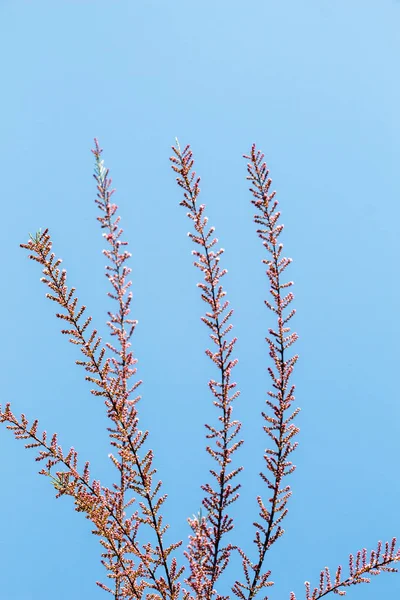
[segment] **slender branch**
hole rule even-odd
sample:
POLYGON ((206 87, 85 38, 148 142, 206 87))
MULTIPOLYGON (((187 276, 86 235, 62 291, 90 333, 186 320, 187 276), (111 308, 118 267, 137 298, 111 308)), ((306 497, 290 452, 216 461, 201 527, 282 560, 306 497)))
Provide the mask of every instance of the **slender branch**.
MULTIPOLYGON (((109 170, 104 168, 104 162, 101 158, 102 149, 95 138, 95 147, 92 151, 95 157, 95 172, 93 176, 97 183, 97 195, 96 204, 105 215, 97 218, 102 228, 108 230, 103 235, 112 249, 102 251, 111 264, 106 266, 106 275, 115 293, 108 292, 108 296, 119 304, 119 314, 108 313, 110 320, 106 323, 111 330, 111 335, 117 337, 119 349, 110 344, 105 345, 118 357, 113 359, 113 368, 109 370, 119 378, 125 405, 129 397, 128 380, 132 375, 136 373, 136 369, 131 368, 137 361, 128 350, 131 345, 129 341, 135 329, 137 321, 128 318, 130 311, 129 307, 132 299, 132 292, 126 293, 132 282, 125 283, 126 278, 132 270, 123 263, 132 255, 128 252, 121 253, 120 248, 128 243, 120 240, 123 230, 118 228, 120 217, 113 218, 117 210, 117 205, 111 204, 110 200, 115 190, 109 190, 112 181, 109 177, 109 170), (130 328, 128 333, 126 328, 127 324, 130 328)), ((120 509, 122 512, 125 499, 127 479, 125 459, 123 453, 118 467, 120 471, 120 509)), ((120 582, 117 576, 115 582, 115 600, 120 597, 120 582)), ((127 443, 125 438, 122 442, 122 450, 126 448, 127 443)), ((138 381, 132 389, 136 389, 142 382, 138 381)), ((118 548, 122 542, 118 540, 118 548)), ((136 398, 135 403, 140 399, 136 398)), ((163 552, 161 541, 160 546, 163 552)))
MULTIPOLYGON (((86 517, 96 525, 97 529, 92 532, 96 535, 102 535, 113 551, 123 572, 123 577, 127 578, 132 592, 131 597, 140 600, 145 583, 139 585, 139 589, 135 582, 138 576, 147 574, 143 571, 147 558, 140 550, 135 540, 140 523, 135 514, 123 523, 115 510, 116 497, 106 488, 101 488, 99 481, 94 480, 90 485, 89 463, 86 461, 83 475, 79 474, 76 468, 77 464, 77 453, 72 447, 65 458, 61 448, 57 443, 57 434, 52 435, 51 444, 47 444, 47 435, 44 430, 41 439, 37 434, 38 420, 35 420, 29 429, 26 415, 22 415, 19 421, 12 412, 9 402, 4 411, 0 410, 0 422, 8 422, 7 429, 12 430, 17 439, 31 439, 31 443, 25 444, 25 448, 42 448, 36 461, 48 459, 47 468, 41 470, 40 474, 50 477, 53 481, 53 485, 58 491, 57 497, 66 494, 75 498, 76 511, 86 513, 86 517), (141 559, 140 567, 133 572, 133 561, 129 560, 129 569, 124 564, 125 560, 123 556, 127 549, 141 559), (55 479, 51 474, 51 468, 60 463, 68 468, 67 472, 57 472, 55 479), (121 533, 125 537, 124 552, 120 552, 119 547, 113 542, 121 538, 121 533), (114 525, 107 526, 109 518, 114 521, 114 525)), ((159 590, 161 597, 163 596, 154 571, 147 563, 146 571, 159 590)), ((104 588, 104 584, 99 585, 104 588)))
POLYGON ((216 449, 207 446, 207 451, 220 466, 219 473, 209 470, 219 485, 215 491, 209 483, 201 488, 208 494, 203 500, 212 528, 207 528, 201 520, 189 520, 195 535, 191 539, 188 556, 192 573, 187 581, 198 597, 203 597, 209 600, 215 594, 214 585, 228 563, 231 551, 234 547, 230 544, 221 549, 222 537, 233 528, 233 521, 226 513, 226 508, 238 498, 240 485, 233 486, 229 483, 244 467, 240 467, 230 472, 228 468, 233 452, 243 444, 243 440, 231 443, 241 429, 241 423, 231 420, 233 400, 240 394, 237 390, 231 397, 229 394, 237 385, 231 382, 231 371, 238 361, 231 356, 237 337, 228 342, 224 338, 232 329, 232 324, 227 325, 233 311, 228 309, 229 301, 222 301, 226 293, 220 284, 220 279, 228 272, 219 268, 220 257, 225 250, 221 249, 216 252, 212 250, 218 240, 212 237, 215 227, 207 228, 208 218, 204 216, 205 205, 198 206, 197 201, 200 191, 199 178, 195 179, 194 163, 189 145, 182 152, 177 142, 177 146, 172 148, 175 154, 171 159, 173 170, 178 174, 177 182, 184 192, 184 199, 179 203, 190 211, 186 215, 193 221, 195 233, 188 234, 192 241, 201 247, 202 251, 192 251, 197 260, 194 264, 204 273, 204 283, 197 284, 201 291, 201 297, 211 308, 201 320, 212 330, 210 336, 217 348, 216 352, 207 349, 206 354, 218 367, 220 374, 220 382, 210 379, 209 386, 215 398, 214 405, 223 412, 219 419, 222 424, 221 430, 206 424, 208 439, 215 439, 216 449), (209 541, 204 546, 208 551, 208 555, 200 565, 194 557, 201 529, 200 539, 209 541))
MULTIPOLYGON (((400 561, 400 548, 395 554, 396 538, 393 538, 390 544, 386 541, 384 554, 381 557, 382 541, 378 542, 376 551, 371 550, 369 562, 367 562, 367 548, 357 552, 356 559, 354 565, 354 556, 350 553, 349 560, 349 568, 350 574, 346 579, 342 579, 342 567, 338 566, 335 576, 335 580, 332 585, 330 572, 328 567, 321 571, 319 587, 315 587, 311 595, 310 582, 305 582, 305 586, 306 600, 318 600, 332 592, 343 597, 347 591, 339 589, 363 583, 370 583, 370 578, 365 575, 371 575, 376 576, 383 572, 398 572, 398 569, 388 566, 391 564, 400 561)), ((296 600, 295 594, 291 591, 290 600, 296 600)))
POLYGON ((268 580, 271 571, 261 572, 266 553, 272 545, 284 532, 279 524, 287 514, 286 504, 291 494, 290 486, 280 488, 283 477, 292 473, 295 468, 286 458, 298 445, 290 440, 300 431, 294 424, 289 424, 301 409, 296 409, 287 417, 287 413, 294 399, 294 386, 288 387, 293 368, 298 359, 297 355, 287 358, 286 351, 297 339, 297 333, 291 333, 287 323, 295 315, 295 309, 285 316, 285 310, 294 298, 293 293, 282 296, 282 290, 292 286, 293 282, 282 283, 281 275, 292 260, 282 256, 283 244, 278 244, 277 240, 283 229, 283 225, 277 225, 280 213, 276 211, 278 203, 274 200, 275 192, 269 193, 271 183, 263 155, 253 145, 250 156, 244 156, 250 160, 247 179, 253 184, 250 190, 254 198, 252 203, 258 211, 253 220, 262 227, 257 232, 271 258, 262 260, 268 267, 266 272, 271 286, 270 292, 275 303, 265 302, 266 306, 277 316, 277 330, 269 329, 270 337, 266 338, 275 370, 268 368, 275 392, 269 391, 268 395, 275 401, 267 400, 267 406, 273 411, 273 417, 263 412, 262 415, 267 423, 263 429, 274 443, 276 449, 266 449, 264 456, 267 469, 273 474, 271 480, 261 471, 260 476, 273 493, 268 511, 259 495, 257 499, 260 510, 260 516, 267 524, 254 523, 256 530, 255 542, 257 546, 259 558, 256 564, 252 564, 243 551, 239 550, 243 560, 242 564, 246 583, 236 581, 232 591, 243 600, 247 591, 247 600, 251 599, 263 588, 274 584, 268 580), (253 572, 253 577, 250 576, 249 567, 253 572))
MULTIPOLYGON (((93 395, 105 397, 109 417, 116 425, 115 429, 110 428, 112 443, 118 450, 121 457, 125 459, 125 465, 129 472, 129 488, 135 491, 145 498, 147 504, 139 503, 145 518, 139 518, 141 522, 150 525, 155 531, 159 541, 168 526, 162 527, 162 517, 156 514, 166 498, 165 494, 153 506, 153 499, 160 490, 161 482, 156 485, 154 491, 151 491, 152 477, 157 470, 151 468, 153 454, 150 449, 141 461, 137 453, 149 434, 137 430, 138 417, 135 405, 138 400, 126 400, 126 391, 121 386, 119 377, 110 378, 111 367, 109 358, 103 363, 105 348, 101 349, 97 359, 95 354, 100 345, 101 339, 95 329, 88 339, 84 334, 91 320, 90 316, 81 327, 79 322, 86 308, 84 305, 76 312, 78 299, 74 295, 75 289, 68 290, 66 283, 66 271, 59 271, 60 258, 54 262, 55 256, 51 251, 52 244, 47 229, 40 236, 21 246, 36 253, 28 257, 44 265, 42 282, 46 284, 55 295, 45 294, 48 298, 58 303, 66 310, 67 314, 55 314, 58 318, 66 320, 74 329, 62 330, 62 334, 71 335, 70 342, 81 346, 81 350, 88 360, 75 362, 85 367, 88 372, 98 375, 98 379, 86 375, 86 379, 97 385, 102 391, 92 390, 93 395), (126 448, 122 445, 125 440, 126 448), (128 463, 133 462, 134 467, 128 463)), ((166 586, 171 599, 175 598, 180 586, 175 586, 167 562, 167 555, 181 544, 180 542, 161 550, 160 546, 154 550, 156 565, 162 565, 166 574, 166 586)), ((111 455, 111 459, 118 468, 119 462, 111 455)), ((136 388, 140 383, 136 383, 130 391, 136 388)))

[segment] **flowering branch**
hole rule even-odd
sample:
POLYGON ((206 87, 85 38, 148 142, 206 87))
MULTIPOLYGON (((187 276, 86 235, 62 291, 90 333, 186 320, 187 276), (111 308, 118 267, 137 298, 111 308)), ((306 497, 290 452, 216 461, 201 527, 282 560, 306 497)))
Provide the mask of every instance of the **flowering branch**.
MULTIPOLYGON (((89 462, 86 462, 82 476, 77 470, 78 453, 72 447, 65 457, 62 449, 57 442, 57 434, 53 435, 49 445, 45 430, 40 437, 37 433, 38 420, 34 421, 30 428, 24 413, 19 420, 12 412, 9 402, 3 411, 0 406, 0 422, 8 422, 7 429, 13 431, 16 439, 29 439, 31 443, 25 444, 26 448, 41 448, 36 461, 41 461, 47 459, 46 467, 38 473, 49 477, 58 493, 56 497, 66 494, 74 497, 77 512, 86 512, 86 518, 95 523, 96 529, 91 533, 103 536, 106 541, 101 540, 102 545, 106 548, 109 559, 109 565, 102 561, 106 568, 115 570, 114 559, 117 559, 119 570, 125 581, 124 588, 125 597, 140 599, 146 586, 146 582, 136 583, 137 577, 150 576, 157 588, 157 579, 148 559, 139 549, 135 540, 140 523, 137 517, 137 513, 130 518, 121 517, 116 508, 118 501, 117 494, 101 486, 99 481, 95 480, 90 484, 89 462), (138 569, 134 569, 134 560, 124 558, 124 554, 129 552, 141 559, 138 569), (55 478, 51 471, 58 463, 65 466, 67 470, 57 471, 55 478), (116 542, 123 540, 123 544, 117 545, 116 542), (147 570, 143 567, 147 562, 147 570)), ((109 589, 102 584, 98 584, 104 589, 109 589)))
MULTIPOLYGON (((231 382, 231 372, 238 361, 231 356, 237 337, 228 342, 224 339, 234 326, 228 323, 233 313, 233 309, 227 310, 230 302, 222 300, 226 294, 219 280, 227 273, 226 269, 221 270, 219 266, 220 258, 224 251, 222 248, 216 252, 212 249, 218 240, 212 237, 215 227, 207 228, 208 217, 204 216, 205 205, 196 205, 200 191, 199 180, 193 170, 194 163, 189 145, 182 152, 177 141, 177 146, 172 148, 175 156, 170 158, 173 170, 178 174, 177 182, 184 192, 184 198, 179 204, 188 209, 187 215, 193 222, 195 233, 187 233, 191 240, 200 247, 202 251, 191 251, 197 260, 193 264, 204 273, 204 283, 198 283, 202 298, 210 308, 202 320, 211 330, 210 337, 217 348, 215 352, 207 349, 205 354, 218 366, 221 381, 209 380, 209 387, 215 398, 214 405, 223 412, 219 417, 222 424, 220 429, 207 425, 207 439, 215 439, 215 448, 207 446, 206 450, 219 465, 219 471, 209 470, 218 483, 215 490, 209 483, 201 487, 207 494, 202 503, 208 512, 207 518, 188 520, 193 530, 187 554, 192 574, 186 581, 196 594, 196 598, 206 598, 210 600, 215 593, 214 586, 217 580, 228 564, 231 551, 234 547, 230 544, 221 548, 222 536, 233 529, 233 520, 226 513, 227 506, 237 500, 240 483, 233 487, 230 482, 244 467, 240 467, 229 472, 228 466, 231 461, 231 455, 243 444, 243 440, 232 443, 242 427, 240 422, 231 420, 233 400, 239 396, 238 390, 230 397, 230 392, 236 387, 236 383, 231 382), (206 520, 213 526, 207 527, 206 520)), ((217 600, 224 597, 217 595, 217 600)))
MULTIPOLYGON (((111 330, 111 335, 117 338, 118 349, 113 344, 106 343, 107 348, 115 355, 111 360, 112 365, 107 376, 117 382, 117 387, 122 392, 123 401, 122 405, 131 411, 130 419, 136 431, 137 418, 136 403, 140 400, 140 396, 129 401, 130 394, 139 387, 142 381, 138 381, 128 390, 128 379, 136 373, 137 368, 131 368, 138 362, 133 357, 133 353, 128 351, 131 345, 130 340, 138 322, 128 318, 132 296, 128 290, 132 282, 125 280, 132 270, 124 263, 132 256, 129 252, 120 250, 128 243, 120 239, 123 231, 119 226, 120 216, 114 218, 118 208, 116 204, 111 204, 111 197, 116 190, 109 190, 112 181, 101 157, 102 151, 96 138, 95 147, 92 151, 95 157, 95 172, 94 177, 97 183, 97 198, 95 202, 104 215, 97 218, 105 232, 103 236, 111 248, 103 251, 110 264, 106 265, 106 276, 113 289, 113 293, 108 292, 108 297, 117 302, 119 310, 117 314, 108 311, 110 320, 106 323, 111 330)), ((120 461, 112 457, 114 463, 120 471, 119 497, 121 511, 128 483, 127 472, 128 467, 125 459, 127 444, 127 439, 120 440, 118 430, 114 428, 109 428, 112 445, 119 449, 120 461)), ((161 528, 158 523, 151 496, 148 492, 145 496, 149 508, 142 507, 143 511, 151 518, 156 534, 158 543, 171 592, 172 588, 162 538, 161 528)), ((119 579, 115 579, 115 596, 119 595, 119 579)), ((162 497, 161 502, 165 501, 166 495, 162 497)), ((149 465, 152 463, 150 455, 149 465)))
MULTIPOLYGON (((331 592, 338 595, 342 596, 346 595, 346 591, 338 588, 365 583, 370 583, 370 578, 365 575, 378 575, 382 572, 398 572, 398 568, 388 567, 392 563, 400 561, 400 548, 395 554, 396 538, 393 538, 389 547, 389 542, 385 542, 385 552, 381 556, 382 545, 382 541, 378 541, 377 550, 372 550, 370 554, 370 559, 367 564, 367 548, 357 552, 355 564, 354 563, 354 556, 350 553, 349 560, 349 575, 346 579, 342 579, 342 568, 340 565, 336 572, 334 583, 332 585, 330 572, 328 567, 321 571, 319 588, 315 587, 311 595, 309 582, 305 582, 306 592, 306 600, 318 600, 331 592)), ((296 600, 296 595, 292 592, 290 596, 290 600, 296 600)))
POLYGON ((236 581, 233 590, 238 597, 245 600, 245 589, 249 600, 261 589, 273 584, 267 580, 271 571, 262 574, 262 566, 266 553, 272 545, 284 532, 280 524, 287 513, 286 504, 291 494, 290 486, 281 487, 283 477, 292 473, 296 469, 287 458, 297 445, 291 440, 300 430, 291 422, 299 412, 299 408, 287 415, 294 398, 294 384, 289 388, 289 380, 298 356, 287 357, 286 351, 298 338, 297 333, 290 333, 290 328, 286 326, 295 313, 294 308, 286 315, 285 310, 294 298, 290 291, 285 297, 281 291, 292 286, 293 282, 282 282, 281 275, 292 260, 282 256, 283 244, 276 241, 283 229, 283 225, 277 224, 281 213, 276 210, 278 203, 274 198, 275 192, 269 193, 271 182, 263 154, 253 144, 250 156, 244 155, 250 162, 247 167, 248 174, 247 178, 252 184, 250 190, 254 198, 251 202, 258 211, 254 218, 255 223, 263 228, 256 230, 270 256, 262 261, 268 267, 266 272, 271 286, 270 292, 273 298, 273 303, 265 301, 266 306, 277 316, 277 329, 269 329, 270 337, 266 338, 274 367, 268 369, 275 392, 267 391, 271 399, 266 401, 274 416, 261 412, 267 424, 263 428, 274 444, 275 449, 266 448, 264 456, 267 469, 273 474, 271 478, 261 472, 260 476, 272 492, 269 509, 265 505, 261 497, 257 497, 261 518, 266 524, 255 522, 256 532, 255 542, 258 550, 258 562, 254 565, 240 549, 246 584, 236 581), (254 572, 250 578, 249 568, 254 572))
MULTIPOLYGON (((141 382, 137 382, 128 390, 126 381, 137 370, 130 367, 135 364, 132 353, 128 353, 129 339, 132 334, 136 323, 126 318, 129 313, 130 295, 124 301, 124 295, 130 284, 125 284, 125 277, 131 271, 125 266, 120 270, 121 266, 130 255, 126 252, 120 255, 119 248, 123 243, 119 240, 122 230, 118 230, 119 217, 113 223, 111 219, 117 207, 109 202, 112 192, 107 191, 111 183, 100 159, 100 149, 96 142, 96 155, 99 207, 106 212, 106 217, 98 219, 110 230, 106 237, 112 246, 112 251, 105 251, 106 256, 113 263, 109 269, 108 277, 118 295, 109 294, 120 303, 119 315, 110 314, 109 326, 113 335, 117 335, 122 349, 118 351, 110 344, 105 344, 110 350, 119 355, 119 361, 115 358, 104 360, 106 348, 102 348, 96 357, 101 341, 95 329, 87 339, 85 333, 92 317, 88 317, 82 326, 80 320, 86 308, 84 305, 77 311, 78 300, 74 295, 75 289, 68 290, 66 283, 66 271, 58 268, 61 262, 51 251, 51 241, 47 230, 32 237, 28 243, 20 245, 34 253, 28 256, 44 266, 42 280, 53 293, 47 294, 48 298, 58 303, 65 309, 67 314, 57 313, 57 317, 68 322, 74 328, 62 330, 62 334, 71 335, 70 342, 81 346, 82 353, 87 357, 87 361, 75 361, 95 376, 90 375, 85 377, 101 389, 92 391, 93 395, 104 396, 109 418, 114 422, 114 427, 109 429, 113 447, 117 447, 120 461, 110 454, 111 460, 120 473, 121 480, 119 486, 114 485, 118 492, 119 503, 118 510, 122 513, 125 506, 124 494, 127 489, 132 490, 143 497, 146 501, 139 503, 143 516, 138 516, 139 522, 148 525, 155 531, 158 543, 154 549, 150 544, 146 545, 156 567, 160 566, 164 568, 166 579, 160 577, 161 587, 164 591, 163 597, 175 598, 180 588, 173 583, 176 579, 176 566, 174 562, 174 579, 167 563, 167 556, 181 544, 177 542, 164 549, 162 542, 162 537, 168 526, 162 526, 162 518, 158 513, 166 498, 165 494, 153 503, 161 487, 161 481, 152 489, 152 478, 156 471, 152 466, 153 453, 150 449, 141 460, 138 451, 147 439, 148 432, 143 433, 137 429, 138 418, 135 405, 139 399, 129 400, 129 394, 136 389, 141 382), (128 334, 125 329, 124 319, 131 327, 128 334)), ((119 576, 114 572, 111 576, 116 578, 116 594, 118 594, 119 576)))

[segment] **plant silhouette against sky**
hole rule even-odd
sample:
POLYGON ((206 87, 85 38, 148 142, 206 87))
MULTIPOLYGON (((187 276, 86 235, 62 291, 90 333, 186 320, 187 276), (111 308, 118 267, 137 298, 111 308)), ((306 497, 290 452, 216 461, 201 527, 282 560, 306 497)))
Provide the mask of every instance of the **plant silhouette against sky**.
MULTIPOLYGON (((282 526, 291 492, 284 478, 296 469, 289 459, 298 444, 293 440, 299 430, 293 422, 300 408, 293 408, 294 390, 291 378, 298 356, 291 352, 298 335, 290 331, 289 323, 296 312, 291 307, 293 282, 283 280, 283 273, 292 261, 285 257, 280 239, 283 227, 263 154, 253 145, 247 159, 247 170, 258 235, 266 252, 265 264, 270 286, 271 301, 264 301, 273 318, 266 340, 269 346, 271 389, 267 394, 263 425, 270 446, 264 452, 265 471, 260 473, 263 485, 258 497, 259 521, 255 523, 255 558, 250 558, 239 545, 227 541, 228 534, 235 528, 228 507, 239 498, 241 467, 231 468, 232 456, 244 442, 239 437, 241 423, 233 419, 233 403, 240 396, 231 375, 238 361, 234 356, 236 338, 231 336, 233 314, 221 282, 227 271, 220 266, 224 249, 216 249, 217 240, 205 214, 205 205, 199 203, 200 189, 190 146, 181 149, 177 141, 170 160, 183 196, 181 203, 192 223, 192 231, 188 234, 194 245, 194 265, 201 271, 200 294, 207 306, 203 321, 210 330, 211 348, 205 351, 217 368, 218 377, 208 381, 218 418, 214 425, 206 424, 207 452, 215 462, 209 482, 201 486, 204 496, 200 513, 188 520, 191 530, 185 556, 187 560, 186 569, 178 560, 176 551, 182 542, 178 541, 166 546, 163 537, 168 525, 163 523, 161 508, 167 497, 153 467, 153 452, 144 448, 149 432, 140 431, 137 405, 140 380, 136 378, 136 362, 130 343, 137 321, 130 318, 132 295, 127 262, 131 255, 126 249, 116 205, 112 201, 111 179, 101 157, 102 150, 95 139, 95 178, 97 185, 97 205, 102 214, 98 218, 107 247, 103 252, 107 260, 106 272, 111 288, 107 295, 114 301, 115 312, 108 312, 108 326, 114 343, 103 343, 84 305, 79 305, 74 288, 67 287, 67 275, 52 250, 52 241, 48 230, 39 231, 21 246, 29 251, 29 257, 41 265, 43 272, 42 282, 48 287, 47 297, 62 308, 56 316, 66 324, 62 332, 82 351, 83 359, 75 361, 86 370, 86 379, 93 384, 92 395, 103 397, 110 422, 108 430, 113 453, 108 455, 117 471, 112 490, 91 478, 88 462, 78 468, 78 454, 73 447, 66 454, 58 443, 56 433, 49 439, 45 432, 39 432, 37 419, 30 423, 23 413, 19 419, 14 415, 8 402, 0 411, 0 419, 17 438, 27 440, 26 447, 38 449, 37 461, 45 461, 40 473, 48 477, 56 490, 56 496, 73 496, 76 511, 84 513, 91 522, 103 548, 102 563, 107 571, 108 584, 97 582, 100 587, 113 595, 115 599, 210 600, 230 599, 229 590, 219 590, 219 580, 235 551, 240 554, 243 570, 232 583, 231 592, 242 600, 249 600, 273 586, 266 553, 284 532, 282 526), (138 540, 139 529, 150 541, 141 545, 138 540)), ((328 567, 322 570, 316 588, 305 582, 305 600, 319 600, 330 593, 345 595, 348 587, 370 581, 370 576, 386 571, 397 572, 393 565, 400 560, 400 551, 394 538, 369 553, 364 549, 349 557, 349 572, 345 576, 340 565, 332 579, 328 567)), ((289 600, 297 600, 292 591, 289 600)))

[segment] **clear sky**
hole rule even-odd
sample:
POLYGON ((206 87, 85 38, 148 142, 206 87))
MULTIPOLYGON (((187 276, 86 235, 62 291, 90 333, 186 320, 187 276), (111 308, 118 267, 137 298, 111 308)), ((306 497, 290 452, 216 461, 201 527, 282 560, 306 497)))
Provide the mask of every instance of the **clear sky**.
MULTIPOLYGON (((211 463, 205 454, 204 423, 216 420, 207 383, 216 372, 204 353, 209 335, 200 320, 205 308, 196 285, 200 274, 192 265, 188 220, 168 160, 175 137, 192 146, 208 216, 225 251, 223 266, 229 269, 224 282, 232 308, 238 363, 234 375, 242 394, 235 407, 235 417, 243 421, 244 447, 235 455, 244 468, 241 497, 231 511, 236 520, 234 540, 254 557, 252 521, 257 518, 256 494, 269 495, 258 475, 266 442, 260 415, 269 386, 266 336, 272 320, 263 302, 268 293, 261 243, 255 233, 243 158, 253 141, 265 152, 282 214, 285 253, 294 260, 287 277, 294 280, 298 362, 295 374, 299 449, 292 456, 297 469, 289 482, 293 492, 284 526, 286 533, 272 548, 267 564, 272 569, 270 599, 304 598, 304 580, 316 585, 321 568, 348 564, 348 554, 400 535, 399 478, 400 395, 399 388, 399 207, 400 3, 395 0, 198 1, 0 0, 0 45, 2 69, 0 161, 2 166, 2 385, 1 404, 11 400, 15 412, 39 418, 42 429, 57 431, 66 451, 72 444, 104 484, 111 484, 104 405, 90 394, 83 370, 73 364, 80 354, 59 332, 61 324, 54 316, 55 306, 45 299, 40 270, 19 247, 29 233, 48 226, 71 283, 103 333, 108 306, 102 241, 94 199, 92 139, 98 137, 111 173, 132 259, 133 318, 140 320, 133 342, 142 385, 141 427, 149 430, 157 471, 169 496, 164 513, 174 532, 167 539, 188 539, 187 517, 197 512, 211 463)), ((1 525, 0 538, 1 597, 5 600, 93 600, 107 596, 94 582, 105 579, 98 540, 90 534, 90 523, 74 511, 71 498, 55 499, 51 484, 39 474, 34 451, 26 449, 3 427, 0 431, 1 525)), ((399 598, 400 574, 382 574, 371 583, 348 590, 348 598, 367 600, 399 598)))

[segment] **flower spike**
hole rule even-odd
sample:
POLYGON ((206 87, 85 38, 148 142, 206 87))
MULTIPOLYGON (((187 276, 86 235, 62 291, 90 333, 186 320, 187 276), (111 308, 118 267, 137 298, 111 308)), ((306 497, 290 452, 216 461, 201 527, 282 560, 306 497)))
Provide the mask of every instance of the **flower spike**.
POLYGON ((208 219, 204 214, 205 205, 197 203, 200 192, 199 181, 193 168, 194 162, 190 148, 186 146, 182 153, 178 141, 177 146, 172 148, 175 156, 171 157, 172 168, 178 175, 177 182, 183 191, 183 199, 179 204, 188 210, 187 215, 193 223, 194 232, 187 233, 191 240, 200 249, 191 251, 195 259, 194 265, 203 273, 204 282, 197 284, 201 291, 201 298, 209 307, 205 315, 201 319, 211 331, 210 338, 216 347, 214 351, 207 349, 206 354, 215 364, 219 371, 219 382, 213 379, 209 380, 209 387, 215 399, 214 404, 222 413, 219 417, 221 424, 220 428, 205 424, 208 431, 207 438, 215 441, 215 447, 207 446, 206 450, 218 465, 218 471, 209 470, 217 484, 215 488, 210 484, 203 485, 202 489, 207 494, 203 500, 203 505, 207 511, 207 516, 199 519, 188 520, 193 532, 186 555, 189 560, 191 575, 186 581, 195 593, 197 598, 211 599, 216 593, 214 585, 228 564, 231 552, 235 548, 231 544, 221 547, 222 537, 233 529, 233 521, 226 512, 227 507, 238 499, 240 484, 232 485, 231 481, 244 467, 240 467, 230 471, 228 467, 233 453, 243 444, 243 440, 233 441, 241 429, 241 422, 231 420, 233 401, 239 396, 239 392, 231 393, 237 385, 231 381, 231 373, 238 361, 232 354, 237 338, 226 341, 226 336, 234 326, 229 322, 233 312, 224 298, 226 294, 219 280, 228 272, 220 268, 219 263, 224 250, 212 250, 218 241, 214 236, 215 227, 207 227, 208 219))
MULTIPOLYGON (((378 542, 376 550, 372 550, 368 562, 367 557, 367 549, 365 548, 357 552, 354 565, 354 556, 350 553, 349 560, 349 575, 345 580, 342 576, 342 567, 338 566, 335 576, 334 582, 332 582, 330 572, 328 567, 321 571, 319 586, 314 588, 311 594, 310 582, 305 582, 305 589, 306 600, 318 600, 330 593, 336 594, 342 596, 346 596, 346 591, 339 588, 343 588, 363 583, 370 583, 370 575, 376 576, 383 572, 398 572, 398 569, 390 566, 389 565, 400 561, 400 548, 395 552, 396 544, 396 538, 393 538, 391 542, 385 542, 385 550, 382 554, 382 541, 378 542)), ((292 592, 289 600, 296 600, 295 594, 292 592)))
POLYGON ((298 445, 291 440, 300 430, 291 422, 301 409, 296 409, 288 415, 294 396, 294 385, 288 386, 298 355, 287 357, 287 351, 297 339, 297 333, 290 333, 290 329, 287 325, 296 312, 293 308, 289 313, 285 312, 294 297, 291 291, 284 296, 286 289, 292 286, 293 282, 282 282, 282 274, 292 260, 283 256, 283 244, 277 242, 284 226, 278 223, 280 212, 276 211, 278 203, 275 199, 275 192, 270 193, 271 182, 263 154, 253 145, 249 156, 243 156, 250 161, 247 166, 248 175, 247 179, 251 182, 252 204, 257 210, 253 221, 262 228, 257 229, 257 233, 270 257, 262 260, 267 267, 266 273, 271 287, 272 302, 265 301, 266 306, 270 309, 276 318, 276 327, 268 329, 270 336, 266 338, 273 366, 268 368, 274 391, 268 391, 268 396, 273 400, 267 399, 266 403, 273 415, 261 412, 266 424, 263 428, 274 444, 274 448, 266 448, 264 456, 266 468, 272 475, 259 474, 272 494, 267 508, 260 495, 257 499, 260 511, 259 516, 264 523, 255 522, 256 531, 255 540, 258 552, 258 562, 254 565, 241 550, 242 562, 246 583, 236 582, 232 589, 239 598, 251 600, 262 587, 272 585, 268 580, 269 572, 262 574, 262 566, 267 552, 275 541, 285 533, 280 524, 287 513, 286 503, 291 495, 290 486, 282 486, 282 478, 294 472, 295 466, 287 459, 298 445), (249 574, 249 567, 252 572, 252 579, 249 574))

